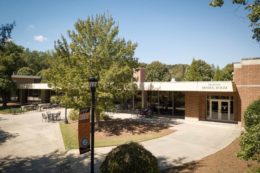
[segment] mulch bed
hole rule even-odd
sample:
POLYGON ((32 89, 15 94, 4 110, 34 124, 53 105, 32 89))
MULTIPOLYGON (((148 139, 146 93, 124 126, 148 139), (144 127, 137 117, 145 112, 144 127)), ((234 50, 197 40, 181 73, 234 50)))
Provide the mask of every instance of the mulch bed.
MULTIPOLYGON (((121 120, 123 119, 112 119, 114 120, 100 121, 98 126, 95 127, 95 137, 98 139, 111 139, 111 137, 116 138, 120 138, 124 137, 125 138, 133 136, 142 135, 160 135, 162 136, 167 135, 175 131, 171 129, 170 129, 168 124, 141 122, 136 120, 128 119, 121 120)), ((71 124, 75 130, 76 133, 78 129, 78 126, 77 122, 75 122, 71 124)))
POLYGON ((252 168, 257 166, 260 167, 257 163, 258 162, 240 160, 236 155, 239 149, 239 139, 234 140, 230 145, 223 149, 211 155, 206 157, 199 161, 195 162, 188 163, 182 166, 173 168, 163 171, 163 173, 194 173, 243 173, 252 168))

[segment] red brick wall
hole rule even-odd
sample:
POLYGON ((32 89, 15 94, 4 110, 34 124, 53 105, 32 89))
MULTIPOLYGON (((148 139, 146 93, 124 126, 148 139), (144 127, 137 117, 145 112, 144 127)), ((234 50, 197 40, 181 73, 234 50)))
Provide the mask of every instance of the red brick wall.
POLYGON ((243 116, 245 111, 250 104, 254 101, 260 99, 260 88, 258 87, 238 87, 238 91, 240 98, 241 102, 240 105, 241 107, 239 117, 240 115, 241 119, 242 125, 244 124, 244 116, 243 116))
POLYGON ((240 101, 239 106, 240 106, 239 113, 239 117, 241 117, 242 126, 244 123, 244 115, 243 117, 244 112, 250 104, 254 101, 258 99, 260 99, 260 64, 257 64, 257 61, 260 62, 260 58, 259 60, 255 61, 254 60, 255 64, 251 63, 252 64, 245 63, 247 64, 243 63, 248 60, 242 60, 241 64, 241 68, 236 68, 236 65, 234 68, 234 77, 233 79, 236 85, 238 92, 240 101))
POLYGON ((197 92, 185 92, 185 117, 189 117, 198 118, 200 114, 200 94, 197 92))
POLYGON ((133 75, 135 79, 137 82, 145 82, 145 69, 141 68, 139 69, 137 69, 136 72, 135 70, 133 75))

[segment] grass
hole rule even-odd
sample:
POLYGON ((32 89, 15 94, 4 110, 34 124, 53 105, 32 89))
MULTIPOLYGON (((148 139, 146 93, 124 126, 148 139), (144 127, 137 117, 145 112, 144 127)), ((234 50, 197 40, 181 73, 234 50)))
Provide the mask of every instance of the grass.
POLYGON ((78 147, 78 136, 75 132, 73 126, 72 126, 69 124, 65 124, 64 122, 60 122, 60 127, 63 139, 63 140, 65 147, 66 150, 71 149, 79 148, 78 147))
MULTIPOLYGON (((126 143, 131 141, 138 142, 149 140, 161 137, 169 134, 173 132, 174 131, 167 128, 169 127, 164 127, 159 130, 157 129, 153 131, 150 128, 148 131, 146 127, 146 132, 141 131, 143 132, 136 133, 136 128, 134 133, 129 132, 122 128, 120 133, 119 135, 117 130, 115 135, 106 129, 98 130, 96 130, 95 135, 95 147, 99 147, 114 146, 126 143)), ((62 134, 64 143, 66 150, 71 149, 78 149, 78 138, 77 123, 75 123, 65 124, 64 122, 60 122, 60 127, 62 134)), ((146 126, 147 124, 143 125, 146 126)))

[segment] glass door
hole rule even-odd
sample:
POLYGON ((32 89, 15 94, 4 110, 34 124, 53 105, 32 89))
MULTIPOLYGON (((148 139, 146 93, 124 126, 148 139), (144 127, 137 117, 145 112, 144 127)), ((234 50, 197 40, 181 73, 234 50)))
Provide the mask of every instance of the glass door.
POLYGON ((219 102, 217 101, 211 101, 211 117, 210 115, 211 119, 218 120, 219 118, 219 102))
POLYGON ((229 101, 220 101, 220 109, 221 119, 219 120, 223 120, 226 121, 230 120, 230 110, 229 101))
POLYGON ((208 96, 207 99, 207 119, 211 120, 224 121, 234 121, 234 106, 233 97, 229 97, 229 99, 222 97, 223 98, 214 96, 208 96))

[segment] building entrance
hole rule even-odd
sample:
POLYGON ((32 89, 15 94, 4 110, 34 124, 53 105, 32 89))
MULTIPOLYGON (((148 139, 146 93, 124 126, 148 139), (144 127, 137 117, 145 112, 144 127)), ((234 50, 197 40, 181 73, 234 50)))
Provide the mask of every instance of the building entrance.
POLYGON ((208 115, 207 119, 209 120, 226 121, 234 121, 233 108, 233 97, 223 97, 222 95, 222 98, 217 96, 213 97, 208 97, 208 107, 207 105, 208 111, 208 115))

